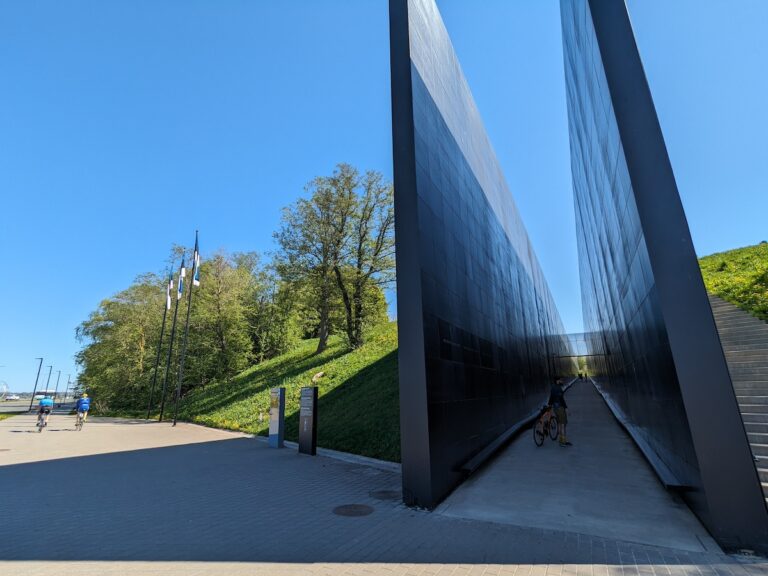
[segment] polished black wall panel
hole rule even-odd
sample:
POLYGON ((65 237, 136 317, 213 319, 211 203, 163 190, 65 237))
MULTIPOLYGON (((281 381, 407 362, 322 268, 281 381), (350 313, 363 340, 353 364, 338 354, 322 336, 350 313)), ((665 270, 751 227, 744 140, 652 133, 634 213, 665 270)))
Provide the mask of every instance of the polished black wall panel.
POLYGON ((686 486, 689 504, 717 539, 726 546, 765 549, 768 517, 722 350, 707 299, 680 199, 623 0, 561 0, 574 195, 585 329, 590 335, 590 353, 597 355, 591 367, 602 390, 643 445, 650 448, 649 459, 678 485, 686 486))
POLYGON ((462 480, 461 467, 512 426, 525 419, 545 401, 553 374, 571 370, 555 358, 568 355, 568 343, 554 303, 433 0, 390 0, 397 254, 402 455, 405 502, 432 508, 462 480))

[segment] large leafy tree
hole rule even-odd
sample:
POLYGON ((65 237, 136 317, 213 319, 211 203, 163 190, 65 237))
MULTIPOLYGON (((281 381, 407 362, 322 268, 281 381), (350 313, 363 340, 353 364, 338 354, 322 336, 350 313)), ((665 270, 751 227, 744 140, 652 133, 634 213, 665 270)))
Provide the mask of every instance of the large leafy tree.
POLYGON ((164 280, 150 274, 139 277, 132 286, 111 298, 103 300, 95 311, 76 330, 77 337, 84 343, 83 349, 75 356, 82 369, 78 383, 93 394, 97 406, 121 408, 136 404, 138 398, 144 398, 151 378, 159 332, 164 294, 163 290, 164 280))
POLYGON ((372 294, 380 293, 379 287, 387 284, 394 279, 394 211, 392 186, 384 181, 383 176, 379 172, 369 171, 360 176, 355 168, 342 164, 331 179, 331 183, 345 200, 339 204, 346 213, 339 211, 338 226, 345 231, 340 235, 345 239, 334 259, 334 275, 344 304, 347 336, 352 349, 363 345, 364 326, 371 315, 368 305, 372 294))
POLYGON ((274 234, 280 248, 276 267, 287 282, 308 287, 306 294, 313 296, 313 306, 317 313, 318 354, 326 349, 331 329, 332 302, 335 288, 334 274, 335 258, 345 240, 343 236, 346 230, 338 226, 339 213, 343 213, 342 199, 327 178, 317 177, 305 187, 311 197, 301 199, 291 206, 284 209, 280 229, 274 234))
POLYGON ((298 315, 297 292, 290 284, 283 282, 272 268, 265 268, 258 271, 255 276, 254 302, 249 311, 249 322, 254 358, 258 363, 285 352, 302 336, 301 320, 298 315))
POLYGON ((314 178, 307 187, 310 196, 285 209, 281 228, 276 236, 280 246, 278 269, 286 281, 302 286, 303 292, 312 296, 317 318, 318 353, 325 349, 335 310, 343 316, 343 328, 352 349, 362 346, 365 326, 379 313, 370 304, 383 302, 375 296, 381 293, 381 287, 394 279, 394 212, 392 187, 379 172, 369 171, 361 175, 357 169, 347 164, 339 164, 331 176, 314 178))
POLYGON ((254 273, 258 261, 255 254, 241 254, 233 256, 218 252, 201 264, 201 284, 193 298, 190 322, 187 362, 188 368, 184 385, 185 389, 206 383, 215 379, 227 379, 248 366, 252 359, 252 347, 248 319, 251 309, 254 304, 255 282, 254 273))
MULTIPOLYGON (((362 344, 366 326, 386 320, 386 304, 382 287, 394 278, 394 254, 392 188, 378 172, 361 173, 350 165, 339 164, 331 176, 316 178, 307 185, 308 196, 285 209, 276 237, 280 249, 272 264, 262 265, 255 253, 216 253, 202 262, 200 287, 196 287, 192 302, 183 392, 212 381, 228 379, 250 365, 286 352, 298 338, 318 337, 318 352, 326 349, 330 332, 344 332, 352 349, 362 344)), ((107 299, 76 329, 83 346, 76 358, 82 369, 77 386, 93 394, 97 410, 145 409, 157 354, 167 278, 152 274, 138 277, 130 287, 107 299)), ((175 389, 187 299, 179 300, 179 319, 169 373, 168 391, 175 389)), ((171 335, 168 325, 162 342, 155 398, 158 402, 171 335)), ((183 247, 173 246, 168 264, 174 268, 182 256, 191 257, 183 247)))

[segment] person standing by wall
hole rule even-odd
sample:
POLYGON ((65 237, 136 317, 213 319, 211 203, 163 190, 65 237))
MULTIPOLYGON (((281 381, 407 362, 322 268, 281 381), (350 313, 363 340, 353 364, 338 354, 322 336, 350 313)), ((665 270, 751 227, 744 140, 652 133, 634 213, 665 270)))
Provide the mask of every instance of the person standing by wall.
POLYGON ((564 383, 563 378, 557 378, 554 384, 552 385, 549 399, 549 403, 552 407, 555 413, 558 423, 559 442, 560 446, 572 446, 571 442, 567 440, 566 434, 567 416, 567 405, 565 400, 563 387, 564 383))

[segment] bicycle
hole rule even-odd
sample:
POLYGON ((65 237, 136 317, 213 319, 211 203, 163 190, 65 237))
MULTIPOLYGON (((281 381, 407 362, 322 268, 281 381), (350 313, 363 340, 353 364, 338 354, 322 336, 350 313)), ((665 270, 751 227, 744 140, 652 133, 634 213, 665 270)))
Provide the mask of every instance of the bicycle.
POLYGON ((41 412, 38 415, 37 425, 36 423, 36 425, 38 429, 38 433, 40 433, 44 430, 42 429, 47 426, 46 418, 45 417, 45 413, 41 412))
POLYGON ((552 442, 558 438, 558 424, 557 417, 555 416, 551 406, 546 405, 541 408, 540 413, 533 427, 534 441, 537 446, 542 446, 545 438, 548 434, 552 442))
POLYGON ((81 431, 84 425, 85 421, 83 412, 78 412, 77 416, 76 417, 76 429, 77 431, 81 431))

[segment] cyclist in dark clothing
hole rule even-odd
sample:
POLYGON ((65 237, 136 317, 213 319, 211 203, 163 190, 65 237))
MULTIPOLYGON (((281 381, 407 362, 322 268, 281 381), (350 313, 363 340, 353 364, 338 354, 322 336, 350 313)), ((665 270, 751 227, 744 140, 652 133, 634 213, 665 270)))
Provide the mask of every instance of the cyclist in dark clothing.
POLYGON ((556 415, 558 424, 559 440, 560 446, 569 446, 573 444, 567 440, 566 436, 567 414, 567 405, 565 399, 563 388, 564 381, 559 377, 551 388, 549 403, 552 407, 556 415))

